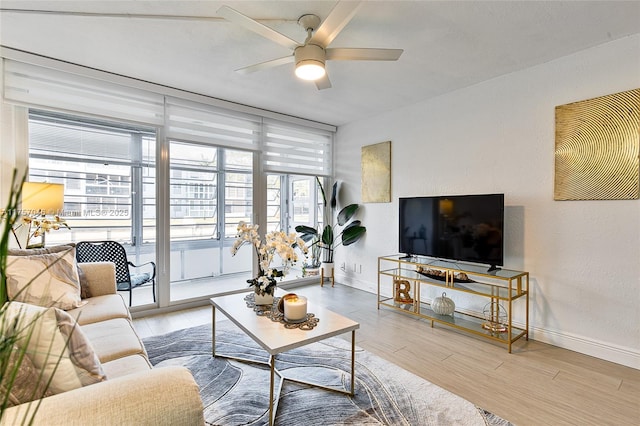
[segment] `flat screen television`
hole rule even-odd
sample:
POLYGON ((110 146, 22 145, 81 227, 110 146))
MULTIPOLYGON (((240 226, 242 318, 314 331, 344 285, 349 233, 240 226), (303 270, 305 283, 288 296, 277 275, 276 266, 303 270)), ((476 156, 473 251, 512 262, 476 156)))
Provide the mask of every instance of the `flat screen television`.
POLYGON ((476 195, 436 196, 404 198, 399 198, 399 250, 408 256, 421 255, 455 261, 465 261, 490 265, 491 271, 504 264, 504 194, 482 194, 476 195))

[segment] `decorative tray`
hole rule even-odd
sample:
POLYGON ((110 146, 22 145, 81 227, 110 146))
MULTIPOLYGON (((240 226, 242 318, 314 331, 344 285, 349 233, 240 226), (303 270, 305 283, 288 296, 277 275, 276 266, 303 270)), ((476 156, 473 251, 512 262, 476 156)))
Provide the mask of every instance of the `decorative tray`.
MULTIPOLYGON (((443 271, 431 269, 416 269, 416 272, 431 279, 439 281, 446 282, 446 275, 443 271)), ((472 283, 476 281, 470 279, 465 273, 455 273, 454 276, 454 282, 459 283, 472 283)))

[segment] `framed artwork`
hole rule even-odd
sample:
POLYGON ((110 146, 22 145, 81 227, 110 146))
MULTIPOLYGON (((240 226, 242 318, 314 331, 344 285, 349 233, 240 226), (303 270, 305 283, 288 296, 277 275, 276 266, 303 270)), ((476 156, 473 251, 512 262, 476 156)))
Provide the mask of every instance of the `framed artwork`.
POLYGON ((391 202, 391 141, 387 141, 362 147, 361 158, 361 166, 362 180, 361 184, 362 190, 362 203, 378 203, 391 202))
POLYGON ((640 88, 556 107, 554 200, 609 200, 638 199, 640 195, 640 88))

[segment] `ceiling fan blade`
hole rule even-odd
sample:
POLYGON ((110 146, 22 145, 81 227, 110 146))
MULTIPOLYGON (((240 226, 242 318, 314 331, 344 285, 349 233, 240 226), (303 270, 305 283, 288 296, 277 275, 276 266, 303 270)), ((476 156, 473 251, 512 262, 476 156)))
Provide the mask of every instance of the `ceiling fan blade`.
POLYGON ((326 73, 324 77, 320 79, 315 81, 316 86, 318 90, 322 90, 327 89, 332 87, 331 83, 327 74, 326 73))
POLYGON ((280 33, 258 22, 227 6, 222 6, 217 10, 217 14, 223 17, 229 21, 237 24, 283 46, 293 50, 300 45, 299 43, 280 33))
POLYGON ((354 16, 361 4, 361 1, 339 1, 334 7, 326 18, 312 36, 310 43, 314 44, 318 44, 324 47, 327 47, 354 16))
POLYGON ((220 17, 216 16, 177 15, 146 14, 128 13, 91 12, 68 11, 36 9, 23 9, 1 8, 0 11, 4 13, 38 14, 53 15, 88 17, 107 18, 152 19, 183 20, 190 20, 221 21, 220 17))
POLYGON ((267 61, 249 66, 234 70, 241 74, 248 74, 259 71, 283 65, 288 63, 292 63, 295 61, 295 57, 292 55, 284 57, 267 61))
POLYGON ((363 60, 386 61, 397 61, 403 52, 403 49, 390 49, 368 48, 330 48, 326 50, 326 60, 363 60))

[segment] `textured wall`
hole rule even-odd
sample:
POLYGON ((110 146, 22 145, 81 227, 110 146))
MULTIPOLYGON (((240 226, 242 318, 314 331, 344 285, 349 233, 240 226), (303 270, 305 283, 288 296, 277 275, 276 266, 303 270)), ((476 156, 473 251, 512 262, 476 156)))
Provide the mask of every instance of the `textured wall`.
POLYGON ((407 196, 504 192, 506 205, 505 267, 530 271, 532 280, 531 321, 533 338, 640 369, 640 208, 640 201, 554 201, 554 106, 640 87, 640 35, 635 35, 544 64, 507 75, 400 110, 339 127, 336 146, 336 178, 342 182, 341 197, 347 202, 360 202, 360 146, 392 140, 392 203, 366 204, 360 216, 367 227, 365 240, 336 254, 336 264, 362 264, 362 272, 335 270, 348 283, 372 291, 376 289, 378 256, 397 252, 397 198, 407 196))

